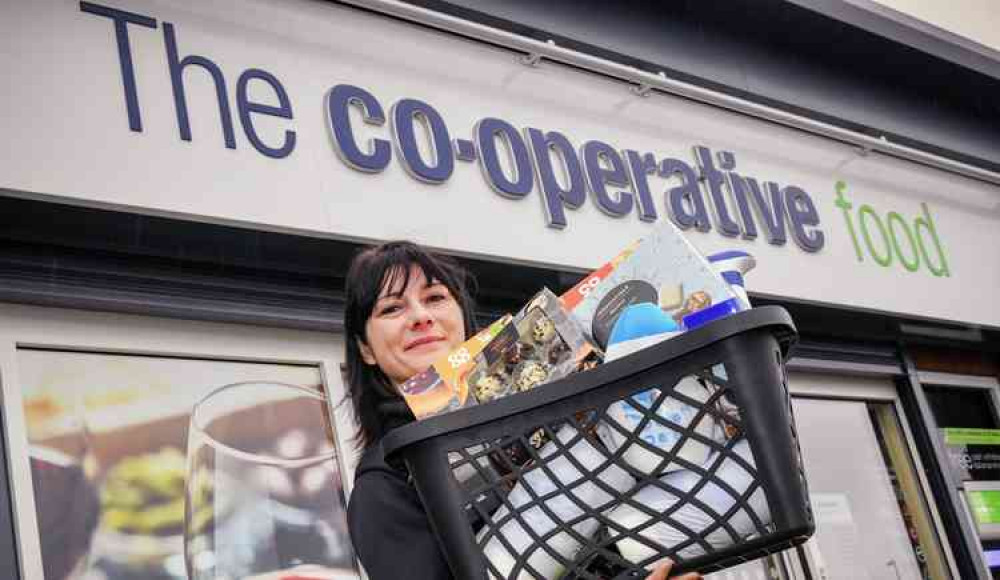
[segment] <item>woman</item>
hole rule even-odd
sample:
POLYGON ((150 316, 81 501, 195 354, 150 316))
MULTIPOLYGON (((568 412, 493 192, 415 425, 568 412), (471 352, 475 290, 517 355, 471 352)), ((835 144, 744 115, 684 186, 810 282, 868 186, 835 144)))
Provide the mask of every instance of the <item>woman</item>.
MULTIPOLYGON (((365 250, 356 256, 348 272, 346 282, 345 332, 346 336, 346 377, 354 411, 360 425, 358 439, 363 451, 355 476, 355 486, 348 507, 349 530, 354 547, 371 580, 394 580, 398 578, 436 580, 452 578, 418 496, 403 464, 386 462, 380 440, 390 430, 415 420, 396 388, 404 381, 432 364, 439 357, 461 343, 474 332, 473 303, 468 289, 471 281, 465 271, 449 259, 432 254, 411 242, 391 242, 365 250)), ((666 580, 670 564, 658 568, 649 580, 666 580)), ((698 574, 687 574, 676 580, 695 580, 698 574)))

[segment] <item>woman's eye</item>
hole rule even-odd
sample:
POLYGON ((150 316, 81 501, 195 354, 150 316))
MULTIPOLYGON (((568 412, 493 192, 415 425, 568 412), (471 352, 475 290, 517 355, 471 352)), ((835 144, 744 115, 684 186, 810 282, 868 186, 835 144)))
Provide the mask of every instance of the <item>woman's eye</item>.
POLYGON ((402 308, 397 304, 390 304, 379 309, 379 315, 381 316, 393 314, 399 311, 402 308))
POLYGON ((434 303, 440 302, 448 300, 449 296, 443 293, 436 293, 430 295, 427 299, 429 302, 434 303))

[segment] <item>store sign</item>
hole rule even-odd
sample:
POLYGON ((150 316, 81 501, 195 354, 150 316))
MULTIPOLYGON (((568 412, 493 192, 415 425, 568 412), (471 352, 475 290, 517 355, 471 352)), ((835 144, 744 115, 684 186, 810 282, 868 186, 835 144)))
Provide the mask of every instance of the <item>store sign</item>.
POLYGON ((981 491, 971 491, 966 493, 970 506, 970 508, 979 525, 995 525, 1000 524, 1000 490, 983 490, 981 491))
POLYGON ((1000 481, 1000 430, 994 429, 959 428, 943 428, 941 432, 951 464, 952 470, 958 481, 1000 481))
POLYGON ((55 1, 0 7, 0 29, 20 57, 8 59, 10 78, 26 79, 0 97, 12 150, 2 160, 0 189, 127 210, 358 240, 408 238, 435 247, 480 257, 586 270, 597 265, 665 219, 675 223, 704 253, 735 249, 754 253, 760 266, 746 280, 751 292, 947 320, 1000 326, 1000 308, 988 290, 1000 286, 1000 261, 995 254, 998 188, 875 153, 862 157, 843 144, 664 94, 636 98, 623 83, 549 62, 535 68, 521 66, 508 51, 336 4, 299 1, 256 3, 253 10, 235 11, 218 2, 161 3, 139 0, 128 3, 55 1), (31 27, 40 21, 48 26, 42 42, 31 27))
MULTIPOLYGON (((562 133, 528 126, 523 134, 507 120, 491 117, 480 119, 473 130, 475 140, 453 139, 440 112, 429 103, 413 98, 399 99, 390 109, 392 141, 374 136, 361 145, 350 121, 350 109, 355 107, 366 125, 385 126, 386 110, 369 90, 349 84, 338 84, 328 91, 325 104, 329 129, 338 154, 347 165, 362 172, 381 173, 392 161, 394 144, 400 161, 412 178, 439 185, 453 176, 456 162, 478 162, 485 178, 496 194, 513 199, 522 199, 538 187, 543 198, 547 226, 560 229, 567 225, 566 210, 579 208, 591 193, 601 210, 614 217, 626 217, 635 207, 642 221, 655 222, 659 216, 649 186, 649 177, 677 178, 681 184, 667 189, 669 216, 679 227, 709 231, 713 228, 699 181, 705 183, 715 211, 717 229, 722 235, 753 240, 759 235, 754 210, 760 215, 766 241, 774 245, 786 244, 786 220, 791 226, 793 239, 808 253, 821 250, 825 240, 813 200, 803 188, 739 175, 732 151, 714 153, 703 145, 694 148, 698 172, 690 163, 674 158, 657 159, 653 153, 618 149, 600 140, 589 140, 579 149, 562 133), (730 208, 726 187, 737 203, 730 208)), ((242 71, 237 80, 236 105, 245 135, 257 151, 271 158, 285 158, 295 149, 296 133, 287 129, 279 144, 269 145, 258 135, 251 113, 292 119, 292 107, 284 87, 274 74, 255 67, 242 71), (268 85, 278 103, 277 107, 249 100, 247 88, 252 80, 268 85)), ((199 55, 179 56, 174 23, 163 22, 164 44, 181 140, 192 141, 183 73, 190 67, 199 67, 209 73, 216 86, 221 127, 226 148, 237 148, 224 73, 211 58, 199 55)), ((129 25, 157 29, 156 18, 81 1, 81 11, 111 20, 115 36, 129 126, 135 132, 142 132, 141 112, 129 39, 129 25)))

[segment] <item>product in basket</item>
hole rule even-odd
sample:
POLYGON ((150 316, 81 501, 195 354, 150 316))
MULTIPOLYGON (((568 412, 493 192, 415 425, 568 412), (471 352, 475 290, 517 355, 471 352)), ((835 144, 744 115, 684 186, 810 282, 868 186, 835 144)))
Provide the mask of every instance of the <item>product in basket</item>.
POLYGON ((513 511, 505 505, 496 510, 476 538, 489 564, 491 577, 507 579, 515 578, 555 580, 562 577, 566 569, 565 562, 571 562, 584 543, 598 533, 600 523, 596 517, 584 517, 583 505, 597 511, 612 507, 615 497, 607 490, 624 490, 636 485, 634 478, 621 467, 607 461, 606 453, 596 447, 572 424, 566 424, 556 434, 556 441, 547 442, 538 453, 544 464, 526 470, 506 498, 513 511), (572 531, 551 532, 564 526, 573 521, 572 531), (534 541, 536 537, 545 538, 544 544, 534 541), (535 572, 517 567, 525 564, 535 572))
MULTIPOLYGON (((602 440, 612 452, 624 448, 623 459, 640 471, 651 475, 682 468, 683 464, 675 461, 681 459, 691 464, 702 464, 712 450, 701 441, 706 439, 718 442, 725 441, 725 431, 717 414, 704 409, 720 397, 695 376, 681 378, 675 385, 659 385, 612 404, 607 408, 608 428, 601 432, 602 440)), ((674 336, 680 332, 678 324, 655 304, 641 303, 628 306, 620 316, 612 333, 606 355, 607 363, 674 336)))
POLYGON ((515 393, 526 391, 572 373, 592 350, 578 324, 562 308, 559 300, 549 289, 543 289, 514 317, 512 323, 504 327, 476 357, 473 370, 467 375, 468 387, 480 404, 515 393))
POLYGON ((586 296, 622 262, 628 258, 640 244, 641 240, 636 240, 630 244, 611 260, 589 274, 574 286, 559 297, 561 303, 564 309, 572 312, 586 296))
MULTIPOLYGON (((738 435, 738 409, 724 393, 717 393, 719 384, 727 381, 725 367, 717 365, 704 376, 684 377, 668 392, 655 388, 635 394, 629 401, 621 401, 610 406, 607 413, 612 423, 604 441, 613 451, 628 446, 622 456, 633 466, 650 475, 683 468, 681 464, 663 462, 663 455, 649 449, 672 450, 682 436, 690 437, 671 455, 697 465, 707 458, 711 448, 685 433, 720 442, 738 435), (649 447, 630 441, 628 437, 641 424, 645 424, 638 438, 649 447), (711 405, 712 412, 702 412, 705 405, 711 405), (655 414, 659 420, 648 420, 650 414, 655 414)), ((678 322, 678 314, 669 315, 663 304, 680 305, 679 292, 669 296, 661 291, 658 304, 642 302, 624 307, 616 320, 609 337, 605 360, 612 361, 682 333, 685 329, 678 322)), ((735 309, 742 310, 750 307, 743 285, 743 276, 756 265, 753 257, 743 251, 726 251, 709 256, 708 261, 719 276, 740 299, 735 309)), ((704 297, 695 292, 681 311, 692 311, 692 304, 704 297)))
POLYGON ((580 287, 570 291, 563 302, 600 349, 606 347, 617 319, 627 306, 642 303, 654 304, 675 320, 680 330, 686 330, 740 309, 740 298, 670 221, 665 221, 636 245, 630 246, 616 264, 602 268, 605 272, 597 278, 589 277, 583 281, 596 280, 586 289, 580 287))
MULTIPOLYGON (((671 553, 686 560, 722 549, 742 541, 757 531, 770 525, 771 517, 764 491, 745 467, 729 457, 721 458, 714 452, 703 465, 708 470, 715 469, 704 484, 705 476, 695 471, 683 470, 661 477, 662 487, 654 483, 644 487, 634 494, 630 502, 621 505, 610 512, 607 517, 615 529, 636 532, 637 538, 625 538, 616 543, 624 559, 651 567, 656 562, 646 562, 659 554, 671 553), (696 501, 682 502, 681 494, 692 493, 696 501), (714 530, 702 538, 702 534, 711 526, 714 530), (738 499, 746 503, 737 506, 738 499)), ((753 467, 753 456, 746 439, 741 439, 732 446, 731 452, 753 467)))
POLYGON ((431 367, 405 381, 400 388, 404 399, 416 418, 421 419, 476 404, 475 396, 470 396, 466 379, 475 366, 477 355, 499 334, 513 321, 511 315, 505 315, 477 334, 433 363, 431 367))

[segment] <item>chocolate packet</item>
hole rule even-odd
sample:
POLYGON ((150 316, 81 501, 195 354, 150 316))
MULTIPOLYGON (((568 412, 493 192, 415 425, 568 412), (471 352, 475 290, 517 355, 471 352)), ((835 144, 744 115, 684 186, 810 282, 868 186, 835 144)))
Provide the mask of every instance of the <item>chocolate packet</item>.
POLYGON ((516 393, 526 391, 548 382, 562 378, 577 370, 581 362, 593 350, 578 323, 563 309, 557 296, 547 289, 543 289, 531 299, 525 307, 513 317, 512 323, 503 328, 477 356, 473 370, 467 377, 469 390, 480 404, 516 393))

